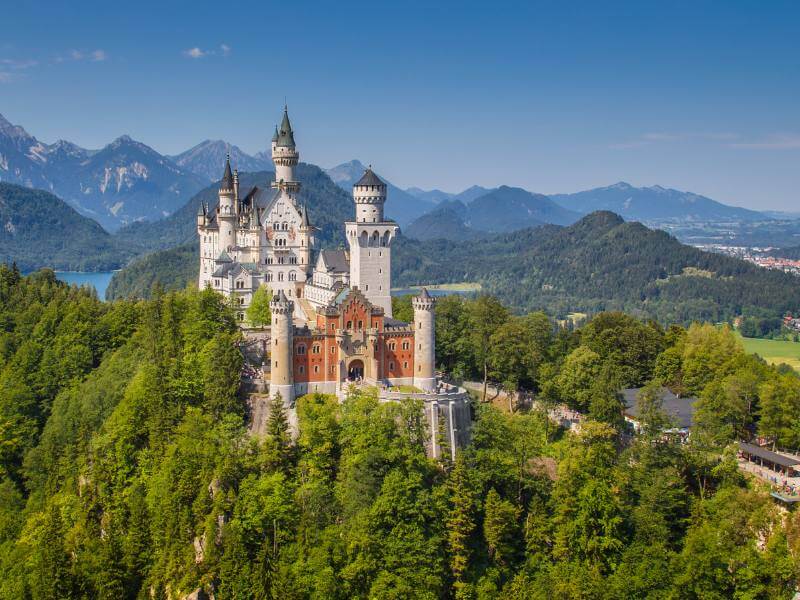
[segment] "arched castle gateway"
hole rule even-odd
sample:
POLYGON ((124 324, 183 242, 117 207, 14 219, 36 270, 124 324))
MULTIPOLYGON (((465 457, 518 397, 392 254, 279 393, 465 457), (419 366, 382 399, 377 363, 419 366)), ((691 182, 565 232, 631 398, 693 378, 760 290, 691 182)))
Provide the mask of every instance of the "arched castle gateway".
POLYGON ((407 323, 392 319, 391 294, 391 245, 399 229, 396 223, 384 217, 388 186, 369 168, 353 186, 354 220, 344 223, 348 249, 313 251, 315 230, 302 197, 301 185, 293 174, 300 157, 286 107, 280 127, 275 129, 271 146, 276 175, 269 191, 255 187, 241 197, 238 174, 227 159, 219 191, 219 204, 213 211, 203 204, 197 214, 197 229, 200 240, 200 288, 210 287, 230 298, 241 322, 257 288, 267 286, 272 291, 270 336, 265 363, 271 395, 279 393, 290 410, 297 396, 314 392, 343 395, 352 383, 377 386, 382 400, 398 401, 411 396, 423 400, 430 431, 429 452, 438 458, 447 444, 451 452, 468 441, 470 417, 468 398, 464 391, 438 382, 435 373, 435 301, 424 288, 413 300, 414 322, 407 323))

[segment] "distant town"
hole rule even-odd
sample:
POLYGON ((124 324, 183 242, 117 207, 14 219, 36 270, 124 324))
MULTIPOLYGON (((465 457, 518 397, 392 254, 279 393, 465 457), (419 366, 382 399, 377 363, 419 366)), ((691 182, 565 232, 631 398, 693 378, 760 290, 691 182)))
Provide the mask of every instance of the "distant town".
POLYGON ((773 247, 758 247, 736 246, 717 244, 694 244, 694 246, 702 250, 726 255, 742 259, 763 268, 775 270, 780 270, 800 277, 800 260, 771 255, 781 249, 773 247))

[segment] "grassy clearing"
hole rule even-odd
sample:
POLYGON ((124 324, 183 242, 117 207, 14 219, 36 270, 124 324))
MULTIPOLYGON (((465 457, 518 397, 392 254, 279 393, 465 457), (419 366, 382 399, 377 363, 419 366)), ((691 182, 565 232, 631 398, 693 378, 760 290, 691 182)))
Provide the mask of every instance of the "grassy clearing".
POLYGON ((796 342, 784 340, 774 340, 754 338, 746 338, 742 337, 737 333, 742 341, 747 352, 757 354, 766 360, 769 364, 779 364, 784 363, 789 365, 800 371, 800 342, 796 342))

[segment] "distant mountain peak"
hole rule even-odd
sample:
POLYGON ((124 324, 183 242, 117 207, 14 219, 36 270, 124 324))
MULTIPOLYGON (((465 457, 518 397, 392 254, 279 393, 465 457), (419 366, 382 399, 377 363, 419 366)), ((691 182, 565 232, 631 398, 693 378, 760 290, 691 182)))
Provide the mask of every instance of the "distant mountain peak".
POLYGON ((606 189, 617 189, 624 190, 633 189, 634 186, 626 182, 622 181, 621 181, 609 186, 608 185, 606 189))
POLYGON ((272 165, 270 156, 263 152, 252 156, 242 151, 239 147, 224 140, 218 140, 206 139, 178 155, 168 156, 176 165, 203 177, 209 181, 215 181, 220 177, 225 161, 226 155, 230 154, 231 163, 232 167, 236 168, 241 172, 254 172, 270 170, 272 165))
POLYGON ((22 127, 11 123, 0 113, 0 134, 15 140, 15 141, 22 140, 30 141, 31 143, 35 143, 36 139, 31 135, 22 127))

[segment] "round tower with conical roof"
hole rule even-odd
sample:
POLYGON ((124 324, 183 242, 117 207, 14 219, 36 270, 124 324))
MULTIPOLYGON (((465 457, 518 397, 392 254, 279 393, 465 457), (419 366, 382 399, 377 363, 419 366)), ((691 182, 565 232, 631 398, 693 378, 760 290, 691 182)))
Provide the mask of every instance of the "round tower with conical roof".
POLYGON ((427 392, 436 390, 435 361, 435 298, 428 293, 427 289, 423 288, 420 294, 411 299, 414 313, 414 386, 427 392))
POLYGON ((355 207, 355 221, 346 223, 346 235, 350 250, 350 285, 359 289, 373 304, 383 307, 385 315, 392 317, 391 294, 391 244, 399 228, 394 221, 386 220, 384 216, 384 206, 387 195, 387 186, 369 167, 353 187, 353 196, 355 207))
POLYGON ((220 185, 218 194, 219 200, 217 211, 217 218, 219 229, 219 248, 223 250, 236 246, 236 227, 237 223, 236 206, 237 200, 235 190, 236 187, 230 163, 230 156, 227 155, 225 169, 220 185))
POLYGON ((272 316, 270 333, 271 337, 270 368, 270 395, 280 394, 286 404, 291 403, 294 399, 293 367, 292 363, 293 349, 293 325, 292 318, 294 305, 292 301, 288 300, 283 290, 279 290, 270 301, 270 308, 272 316))
POLYGON ((276 172, 275 181, 273 187, 294 191, 299 190, 299 183, 295 180, 294 167, 298 164, 299 156, 296 146, 290 121, 288 115, 288 107, 285 105, 281 126, 277 127, 273 136, 271 145, 272 157, 276 172))

